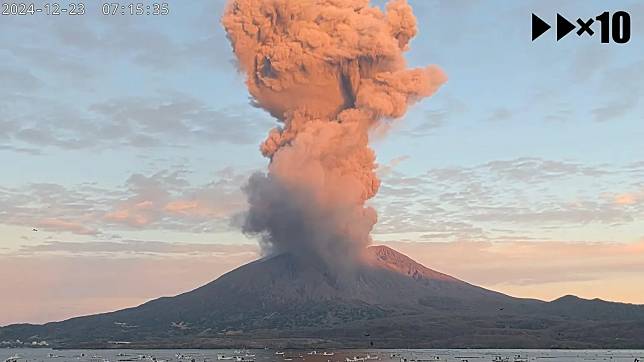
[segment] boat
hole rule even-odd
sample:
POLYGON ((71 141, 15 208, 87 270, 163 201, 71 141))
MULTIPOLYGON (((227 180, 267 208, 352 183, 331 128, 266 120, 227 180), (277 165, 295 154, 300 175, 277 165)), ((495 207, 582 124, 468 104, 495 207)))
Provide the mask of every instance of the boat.
POLYGON ((309 352, 308 355, 317 355, 318 354, 317 351, 314 350, 314 351, 309 352))
POLYGON ((18 362, 21 358, 18 354, 14 354, 14 355, 5 359, 5 362, 18 362))
POLYGON ((355 357, 351 358, 346 357, 345 360, 346 362, 350 362, 365 361, 366 359, 366 357, 361 357, 353 356, 355 357))
POLYGON ((282 356, 286 353, 279 351, 274 353, 276 354, 274 355, 282 355, 282 356))
POLYGON ((217 358, 217 360, 232 360, 235 358, 232 356, 218 355, 217 358))
POLYGON ((255 360, 255 358, 254 357, 242 356, 235 356, 235 361, 240 362, 254 362, 255 360))
POLYGON ((334 352, 326 352, 326 351, 322 354, 325 356, 333 356, 334 354, 334 352))

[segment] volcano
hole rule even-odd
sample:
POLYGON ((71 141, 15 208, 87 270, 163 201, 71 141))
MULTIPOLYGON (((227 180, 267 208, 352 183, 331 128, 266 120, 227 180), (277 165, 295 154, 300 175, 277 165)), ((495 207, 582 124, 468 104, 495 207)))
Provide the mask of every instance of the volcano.
POLYGON ((173 297, 160 298, 134 308, 40 325, 19 324, 0 328, 0 342, 20 340, 24 343, 47 341, 49 345, 62 348, 179 347, 293 347, 462 348, 644 348, 644 306, 617 303, 566 296, 551 302, 516 298, 469 284, 451 276, 429 269, 393 249, 383 246, 371 246, 367 251, 366 261, 355 266, 349 274, 341 276, 320 264, 306 261, 287 253, 258 260, 242 266, 195 290, 173 297))

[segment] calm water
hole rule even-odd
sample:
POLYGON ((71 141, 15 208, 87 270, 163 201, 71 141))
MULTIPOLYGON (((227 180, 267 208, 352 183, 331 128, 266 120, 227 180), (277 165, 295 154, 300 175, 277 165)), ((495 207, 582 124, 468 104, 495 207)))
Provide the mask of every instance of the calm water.
POLYGON ((191 362, 216 361, 221 358, 234 361, 236 357, 244 361, 339 361, 344 362, 348 359, 367 360, 394 361, 446 361, 470 362, 497 361, 520 362, 541 361, 545 362, 556 361, 576 362, 581 361, 633 362, 637 359, 644 362, 644 350, 540 350, 351 350, 333 351, 329 350, 319 351, 298 351, 288 350, 284 351, 266 350, 70 350, 56 351, 48 349, 0 349, 0 362, 14 356, 19 356, 18 362, 39 361, 57 362, 72 361, 76 362, 163 361, 182 361, 191 362), (334 355, 323 355, 324 351, 334 355))

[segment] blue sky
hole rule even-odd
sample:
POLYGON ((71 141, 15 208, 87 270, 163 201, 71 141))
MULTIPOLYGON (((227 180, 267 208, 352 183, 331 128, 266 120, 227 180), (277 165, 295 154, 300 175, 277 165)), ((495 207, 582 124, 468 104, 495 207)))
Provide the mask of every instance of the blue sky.
MULTIPOLYGON (((644 270, 634 257, 644 258, 644 104, 643 5, 636 1, 482 1, 412 0, 420 31, 406 57, 412 66, 438 64, 450 78, 438 94, 416 105, 403 120, 396 120, 387 137, 373 138, 384 186, 372 202, 380 215, 373 239, 400 247, 422 262, 476 283, 519 295, 551 298, 569 291, 584 295, 606 286, 602 297, 644 303, 644 294, 613 287, 615 280, 641 281, 644 270), (632 17, 632 40, 626 44, 601 44, 598 37, 570 35, 556 43, 553 29, 534 42, 529 41, 531 12, 553 24, 557 11, 572 20, 617 10, 628 10, 632 17), (570 247, 579 247, 586 260, 556 281, 549 274, 559 249, 563 259, 570 247), (527 260, 533 275, 507 275, 492 266, 497 258, 520 263, 527 247, 535 257, 527 260), (479 261, 465 266, 452 261, 465 250, 479 261)), ((37 260, 44 270, 59 271, 60 260, 101 258, 106 264, 153 258, 194 265, 194 281, 165 284, 136 296, 125 290, 117 303, 96 303, 96 296, 78 288, 69 290, 88 302, 77 308, 64 307, 68 301, 49 300, 56 307, 43 315, 27 309, 8 321, 29 320, 38 321, 118 307, 192 287, 257 256, 253 242, 239 233, 229 220, 246 207, 239 188, 251 172, 267 166, 257 147, 275 121, 252 106, 219 21, 225 1, 193 1, 169 1, 171 14, 163 17, 102 16, 98 4, 88 5, 87 15, 75 17, 18 16, 0 18, 0 60, 0 163, 4 167, 0 184, 0 258, 12 261, 37 260)), ((31 288, 23 279, 21 288, 31 288)))

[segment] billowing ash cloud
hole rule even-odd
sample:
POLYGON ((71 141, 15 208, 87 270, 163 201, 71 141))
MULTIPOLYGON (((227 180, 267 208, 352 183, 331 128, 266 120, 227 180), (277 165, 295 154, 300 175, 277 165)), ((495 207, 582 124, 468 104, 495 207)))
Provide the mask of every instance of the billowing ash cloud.
POLYGON ((435 66, 408 70, 402 55, 417 30, 411 7, 403 0, 394 0, 387 5, 385 12, 370 6, 368 0, 230 0, 222 20, 242 71, 246 74, 248 88, 256 103, 278 119, 283 125, 271 131, 261 147, 262 153, 270 159, 269 172, 252 176, 246 188, 250 205, 243 227, 245 232, 261 236, 264 248, 274 252, 288 251, 297 255, 318 257, 327 262, 356 257, 370 242, 370 233, 377 219, 376 211, 364 204, 378 192, 379 182, 375 174, 375 154, 368 144, 369 132, 383 119, 402 118, 410 104, 435 92, 447 77, 435 66))

